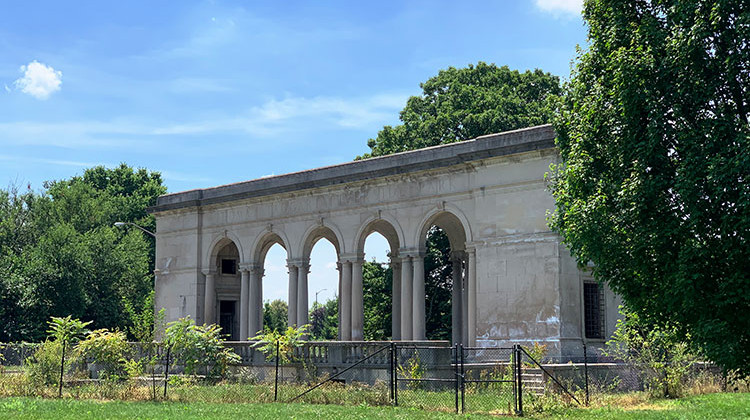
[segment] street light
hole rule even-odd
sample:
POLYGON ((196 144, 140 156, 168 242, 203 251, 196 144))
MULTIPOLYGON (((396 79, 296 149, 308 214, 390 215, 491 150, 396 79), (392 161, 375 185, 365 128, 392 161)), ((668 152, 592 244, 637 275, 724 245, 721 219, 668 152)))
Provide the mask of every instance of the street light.
POLYGON ((320 290, 315 293, 315 305, 317 308, 318 304, 318 294, 323 291, 324 291, 328 290, 326 289, 325 288, 320 290))
POLYGON ((153 237, 156 238, 156 234, 134 223, 130 222, 116 222, 115 221, 114 226, 118 227, 122 227, 128 225, 133 226, 153 237))

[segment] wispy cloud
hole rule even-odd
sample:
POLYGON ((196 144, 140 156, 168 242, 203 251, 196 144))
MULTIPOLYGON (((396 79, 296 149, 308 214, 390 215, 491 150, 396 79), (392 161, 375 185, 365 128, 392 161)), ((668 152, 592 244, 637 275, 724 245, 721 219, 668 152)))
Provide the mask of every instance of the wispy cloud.
POLYGON ((236 131, 264 137, 281 134, 299 126, 301 121, 320 123, 341 128, 356 129, 374 128, 393 118, 404 105, 408 96, 404 94, 381 94, 362 98, 319 97, 310 98, 294 97, 267 100, 264 104, 253 107, 240 115, 231 117, 168 125, 156 128, 151 134, 160 135, 181 135, 236 131))
POLYGON ((555 14, 576 15, 580 15, 582 10, 583 0, 534 0, 536 7, 546 12, 555 14))
POLYGON ((62 72, 58 71, 51 67, 33 60, 28 65, 24 65, 19 68, 24 75, 15 81, 15 87, 24 93, 28 94, 38 99, 43 100, 47 99, 53 93, 59 91, 62 83, 62 72))
POLYGON ((282 99, 271 99, 260 105, 252 107, 235 115, 220 115, 213 117, 197 117, 188 122, 152 122, 128 118, 122 118, 106 121, 90 120, 54 122, 21 121, 9 122, 0 122, 0 144, 11 144, 53 146, 69 149, 117 149, 152 144, 156 137, 203 135, 226 133, 236 133, 255 138, 267 138, 283 135, 304 127, 308 130, 317 127, 348 129, 376 129, 391 120, 405 104, 407 94, 379 94, 374 96, 349 98, 335 97, 290 97, 282 99))
POLYGON ((23 162, 32 163, 40 163, 49 165, 68 166, 84 168, 88 168, 101 165, 111 167, 116 166, 111 164, 99 162, 90 162, 66 160, 39 158, 24 156, 4 155, 0 155, 0 160, 5 161, 23 162))

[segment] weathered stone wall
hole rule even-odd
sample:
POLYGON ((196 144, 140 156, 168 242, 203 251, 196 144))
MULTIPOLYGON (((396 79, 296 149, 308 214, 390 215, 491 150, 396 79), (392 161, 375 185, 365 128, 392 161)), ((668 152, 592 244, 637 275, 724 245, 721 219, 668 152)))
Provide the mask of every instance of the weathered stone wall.
MULTIPOLYGON (((354 285, 358 261, 362 262, 364 237, 376 228, 389 240, 395 263, 412 256, 415 266, 424 250, 425 232, 434 222, 448 233, 454 251, 464 251, 463 291, 461 324, 468 345, 495 346, 526 340, 549 342, 552 354, 573 353, 582 344, 582 275, 558 237, 547 228, 546 214, 555 204, 545 186, 544 173, 559 158, 552 142, 554 134, 548 125, 485 140, 481 139, 388 157, 306 172, 213 189, 187 192, 164 197, 153 210, 157 219, 156 306, 166 308, 169 321, 188 314, 199 322, 206 322, 205 293, 206 275, 216 270, 216 252, 230 242, 237 247, 240 267, 262 266, 265 252, 274 240, 286 248, 290 263, 303 268, 313 239, 322 235, 332 241, 342 262, 354 262, 354 285), (346 182, 347 170, 354 180, 346 182)), ((616 299, 607 291, 607 332, 612 330, 616 316, 616 299)), ((407 301, 400 315, 419 318, 418 308, 407 301)), ((354 290, 352 316, 356 327, 358 295, 354 290)), ((239 301, 240 286, 234 288, 239 301)))

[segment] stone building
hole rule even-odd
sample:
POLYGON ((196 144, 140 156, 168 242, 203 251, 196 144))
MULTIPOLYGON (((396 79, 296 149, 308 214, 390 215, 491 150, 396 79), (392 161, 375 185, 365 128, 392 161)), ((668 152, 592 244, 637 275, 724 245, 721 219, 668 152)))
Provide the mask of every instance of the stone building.
POLYGON ((168 321, 189 315, 200 323, 221 323, 234 339, 244 338, 262 328, 262 269, 267 250, 277 242, 288 252, 289 324, 307 324, 309 296, 307 284, 310 250, 323 237, 334 245, 338 258, 339 331, 341 340, 363 340, 363 292, 362 269, 365 237, 379 231, 389 242, 393 274, 393 339, 420 340, 425 338, 425 291, 423 259, 427 232, 433 225, 441 228, 449 238, 453 261, 452 340, 471 346, 497 346, 511 343, 546 342, 553 356, 578 355, 583 342, 598 345, 614 331, 619 299, 580 270, 561 241, 547 226, 546 213, 554 208, 554 201, 546 187, 544 175, 559 158, 550 125, 478 137, 467 141, 217 187, 162 195, 150 211, 155 215, 157 227, 155 305, 165 309, 168 321))

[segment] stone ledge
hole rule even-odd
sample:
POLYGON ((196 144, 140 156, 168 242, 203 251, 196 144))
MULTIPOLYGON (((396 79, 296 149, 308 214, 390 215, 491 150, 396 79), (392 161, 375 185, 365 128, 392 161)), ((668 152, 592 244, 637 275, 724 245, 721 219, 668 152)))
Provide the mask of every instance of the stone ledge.
POLYGON ((314 169, 209 188, 192 190, 164 195, 158 198, 156 205, 147 209, 151 214, 165 211, 220 203, 288 192, 304 190, 438 168, 500 156, 521 153, 530 151, 555 148, 555 132, 550 124, 483 136, 470 140, 384 156, 314 169))

